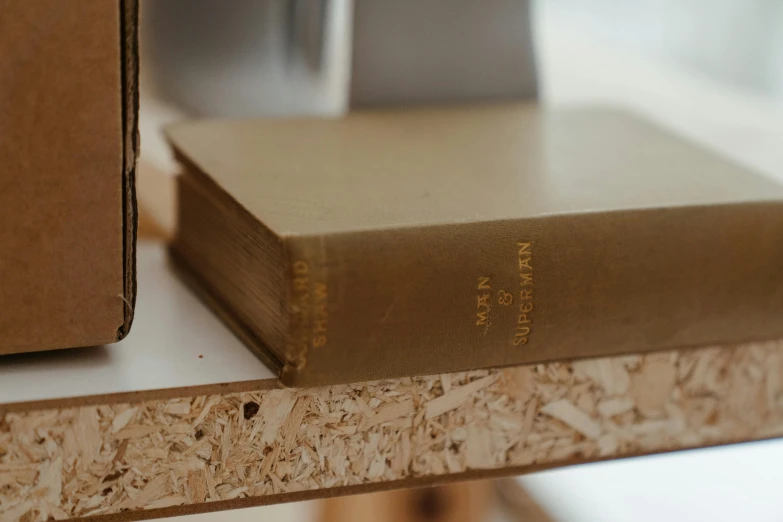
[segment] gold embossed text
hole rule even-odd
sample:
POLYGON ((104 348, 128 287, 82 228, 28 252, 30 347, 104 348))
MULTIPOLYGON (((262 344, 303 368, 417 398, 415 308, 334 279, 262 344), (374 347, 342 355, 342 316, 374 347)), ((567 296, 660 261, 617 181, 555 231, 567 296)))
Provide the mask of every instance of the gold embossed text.
POLYGON ((517 265, 519 276, 519 294, 517 318, 514 331, 513 345, 517 346, 527 344, 532 331, 533 323, 533 308, 534 282, 533 259, 533 247, 532 242, 517 242, 517 265))

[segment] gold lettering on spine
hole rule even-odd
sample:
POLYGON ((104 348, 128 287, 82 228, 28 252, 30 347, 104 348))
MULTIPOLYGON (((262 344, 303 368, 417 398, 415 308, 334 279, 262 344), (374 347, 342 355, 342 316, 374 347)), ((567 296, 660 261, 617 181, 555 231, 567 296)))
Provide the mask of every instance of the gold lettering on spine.
POLYGON ((292 339, 293 349, 289 351, 290 363, 299 370, 305 366, 309 344, 308 326, 310 321, 310 268, 308 263, 302 259, 293 263, 293 278, 292 282, 293 292, 291 319, 292 323, 296 325, 295 330, 296 334, 292 339))
POLYGON ((292 321, 298 325, 295 336, 292 340, 294 345, 290 355, 294 366, 301 369, 306 363, 307 354, 310 347, 319 348, 326 346, 328 339, 328 288, 325 283, 313 280, 313 273, 308 262, 304 260, 299 260, 293 263, 293 294, 292 321))
POLYGON ((484 336, 487 333, 491 324, 491 282, 490 277, 485 276, 478 277, 477 289, 478 293, 477 295, 476 326, 483 327, 484 336))
POLYGON ((510 306, 513 302, 513 295, 506 291, 501 289, 497 295, 498 304, 505 306, 510 306))
POLYGON ((313 347, 318 348, 325 346, 327 344, 328 322, 328 293, 326 284, 318 282, 314 283, 314 302, 313 306, 314 310, 313 331, 312 343, 313 347))
POLYGON ((513 345, 518 346, 527 344, 532 331, 533 318, 532 314, 534 306, 533 301, 534 274, 533 265, 533 249, 532 242, 517 242, 517 265, 519 273, 519 298, 518 313, 514 331, 513 345))
POLYGON ((494 323, 501 324, 504 329, 509 325, 513 334, 511 342, 515 347, 528 344, 533 331, 534 315, 534 289, 535 285, 534 264, 534 245, 532 241, 517 241, 513 259, 514 263, 508 272, 503 272, 499 280, 492 276, 478 276, 476 282, 476 302, 475 325, 486 336, 494 323))
POLYGON ((294 263, 293 270, 294 277, 293 282, 294 288, 296 292, 307 292, 309 288, 309 264, 306 262, 301 260, 294 263))

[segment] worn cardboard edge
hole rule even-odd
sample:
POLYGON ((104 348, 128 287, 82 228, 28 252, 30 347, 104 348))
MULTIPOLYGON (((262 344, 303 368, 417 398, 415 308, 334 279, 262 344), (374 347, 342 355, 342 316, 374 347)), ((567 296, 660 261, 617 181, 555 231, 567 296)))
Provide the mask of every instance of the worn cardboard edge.
POLYGON ((463 472, 414 477, 398 480, 368 483, 301 491, 189 504, 164 508, 131 510, 112 514, 67 519, 72 521, 107 522, 130 522, 209 513, 286 503, 326 499, 345 496, 405 489, 431 487, 463 482, 521 476, 538 472, 573 466, 670 454, 742 444, 747 444, 775 440, 780 438, 772 436, 756 439, 739 439, 693 447, 686 447, 634 453, 617 457, 586 459, 573 458, 560 461, 492 469, 475 469, 463 472))
POLYGON ((123 104, 122 110, 123 124, 123 170, 122 174, 123 192, 123 226, 124 320, 116 335, 116 340, 121 340, 129 333, 133 320, 137 288, 135 251, 136 247, 138 220, 138 213, 135 188, 136 166, 140 148, 140 139, 138 130, 139 96, 138 78, 139 74, 138 45, 138 31, 139 9, 138 0, 120 0, 121 44, 122 70, 121 69, 123 104))
POLYGON ((241 341, 271 370, 279 376, 283 368, 283 363, 264 342, 251 332, 245 324, 230 312, 230 307, 226 305, 214 290, 209 288, 185 260, 184 256, 178 253, 175 245, 171 244, 168 249, 170 261, 175 273, 195 295, 213 311, 218 317, 233 333, 241 341))

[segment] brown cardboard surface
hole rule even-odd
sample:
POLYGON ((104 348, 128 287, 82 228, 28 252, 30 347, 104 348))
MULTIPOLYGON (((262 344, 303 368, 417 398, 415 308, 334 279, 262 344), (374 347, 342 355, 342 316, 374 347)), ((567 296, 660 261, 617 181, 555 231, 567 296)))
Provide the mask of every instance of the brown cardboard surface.
POLYGON ((135 239, 135 212, 133 173, 138 145, 136 134, 136 0, 0 0, 0 207, 0 354, 46 350, 114 342, 126 334, 130 327, 135 290, 133 250, 135 239))

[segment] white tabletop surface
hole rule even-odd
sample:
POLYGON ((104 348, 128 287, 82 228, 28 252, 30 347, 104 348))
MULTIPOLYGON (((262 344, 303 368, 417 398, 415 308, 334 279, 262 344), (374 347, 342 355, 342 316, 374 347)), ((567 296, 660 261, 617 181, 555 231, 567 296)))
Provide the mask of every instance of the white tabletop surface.
POLYGON ((170 269, 163 245, 140 242, 138 250, 138 294, 135 317, 130 336, 115 345, 42 353, 0 357, 0 404, 20 402, 224 383, 274 378, 274 374, 261 363, 181 282, 170 269))

